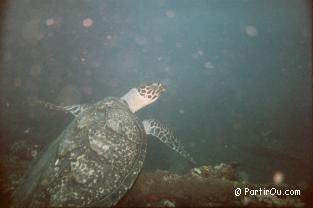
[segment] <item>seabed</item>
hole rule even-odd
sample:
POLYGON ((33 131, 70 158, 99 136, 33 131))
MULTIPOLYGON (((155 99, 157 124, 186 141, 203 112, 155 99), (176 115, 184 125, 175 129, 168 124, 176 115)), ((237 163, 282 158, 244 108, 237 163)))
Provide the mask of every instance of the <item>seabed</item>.
MULTIPOLYGON (((270 190, 274 188, 283 192, 286 190, 294 190, 299 188, 284 184, 256 184, 248 182, 238 178, 239 164, 222 164, 215 166, 205 165, 190 169, 186 174, 180 174, 163 170, 159 170, 152 172, 142 172, 131 189, 119 202, 115 207, 226 207, 240 207, 244 206, 249 207, 302 207, 307 206, 299 196, 291 196, 264 194, 254 194, 255 192, 248 194, 244 194, 244 189, 255 190, 270 190), (239 196, 235 196, 235 190, 240 188, 242 192, 239 196)), ((1 198, 2 204, 6 202, 9 207, 9 197, 20 183, 20 180, 34 158, 37 157, 38 145, 30 144, 24 141, 20 141, 12 145, 7 155, 1 156, 2 160, 1 169, 2 170, 0 183, 2 192, 1 198)), ((300 190, 302 196, 305 190, 300 190)))

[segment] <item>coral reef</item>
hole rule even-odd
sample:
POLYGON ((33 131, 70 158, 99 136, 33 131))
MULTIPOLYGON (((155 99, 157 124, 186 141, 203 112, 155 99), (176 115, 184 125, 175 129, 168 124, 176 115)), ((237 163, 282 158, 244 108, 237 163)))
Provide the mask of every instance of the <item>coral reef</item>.
POLYGON ((201 166, 190 170, 189 173, 181 175, 167 171, 143 172, 139 177, 133 187, 117 205, 117 207, 126 207, 130 206, 135 207, 198 207, 235 206, 271 207, 302 207, 305 205, 298 197, 269 195, 246 195, 242 193, 240 196, 235 196, 235 189, 239 188, 243 190, 248 187, 250 190, 269 189, 274 188, 282 191, 293 188, 286 185, 264 184, 253 184, 238 180, 237 175, 238 164, 232 164, 228 165, 223 163, 217 166, 201 166))

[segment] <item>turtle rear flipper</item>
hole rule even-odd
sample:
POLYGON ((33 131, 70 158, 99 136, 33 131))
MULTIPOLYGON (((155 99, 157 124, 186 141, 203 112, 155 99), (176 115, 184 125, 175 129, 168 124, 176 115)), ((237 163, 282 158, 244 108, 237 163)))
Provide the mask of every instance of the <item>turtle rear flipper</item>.
POLYGON ((174 135, 169 128, 168 129, 165 125, 154 119, 147 119, 149 120, 145 120, 142 122, 146 132, 146 134, 149 134, 158 138, 161 142, 165 144, 173 150, 180 154, 183 157, 189 161, 193 164, 196 165, 195 161, 185 149, 183 145, 174 135))

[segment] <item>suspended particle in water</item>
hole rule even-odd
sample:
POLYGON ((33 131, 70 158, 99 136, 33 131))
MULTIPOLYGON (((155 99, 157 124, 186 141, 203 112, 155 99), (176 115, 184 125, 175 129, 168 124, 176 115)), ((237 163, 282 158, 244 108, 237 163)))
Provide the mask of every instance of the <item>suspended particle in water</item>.
POLYGON ((182 48, 183 46, 184 45, 180 42, 177 42, 176 45, 177 48, 182 48))
POLYGON ((41 74, 42 68, 40 65, 36 64, 34 65, 32 65, 30 69, 30 74, 33 76, 37 76, 41 74))
POLYGON ((163 72, 169 73, 171 70, 172 69, 168 66, 166 66, 163 70, 165 71, 163 72))
POLYGON ((198 54, 201 56, 205 53, 201 50, 198 50, 198 54))
POLYGON ((68 84, 62 88, 57 97, 57 102, 63 105, 71 105, 75 103, 79 103, 81 100, 82 95, 80 91, 75 85, 68 84))
POLYGON ((93 24, 93 20, 91 18, 87 18, 83 20, 83 26, 87 28, 91 27, 93 24))
POLYGON ((107 40, 111 40, 112 38, 112 36, 110 35, 108 35, 106 36, 107 40))
POLYGON ((136 35, 135 40, 135 42, 139 45, 145 45, 146 43, 147 42, 145 37, 140 35, 136 35))
POLYGON ((22 85, 22 80, 19 78, 15 78, 14 82, 14 86, 17 87, 21 87, 22 85))
POLYGON ((250 37, 254 37, 257 36, 257 31, 255 27, 250 25, 246 27, 245 30, 246 34, 250 37))
POLYGON ((49 26, 51 26, 55 24, 55 20, 52 18, 48 18, 46 21, 46 25, 49 26))
POLYGON ((176 16, 175 12, 174 11, 170 9, 171 10, 167 10, 166 12, 166 16, 170 18, 172 18, 176 16))
POLYGON ((196 144, 194 142, 190 142, 189 145, 190 148, 195 148, 196 144))
POLYGON ((241 129, 241 124, 240 123, 236 123, 234 124, 233 125, 233 129, 237 131, 241 129))
POLYGON ((110 80, 109 79, 108 85, 112 88, 117 88, 120 84, 120 80, 115 78, 114 78, 110 80))
POLYGON ((83 89, 82 89, 84 94, 87 95, 92 95, 93 93, 93 88, 89 86, 85 86, 87 87, 83 87, 83 89))
POLYGON ((164 58, 162 56, 156 56, 157 61, 160 61, 164 58))
POLYGON ((274 173, 273 178, 273 182, 276 184, 280 184, 284 181, 284 177, 285 178, 283 173, 280 171, 278 171, 274 173))
POLYGON ((180 114, 184 114, 186 112, 182 109, 180 109, 179 112, 180 114))
POLYGON ((214 68, 214 65, 209 61, 207 61, 204 66, 206 67, 204 68, 210 69, 214 68))
POLYGON ((200 56, 196 53, 193 53, 192 56, 193 59, 198 59, 199 57, 200 56))
POLYGON ((25 130, 24 131, 25 135, 26 134, 30 133, 30 128, 29 128, 25 130))

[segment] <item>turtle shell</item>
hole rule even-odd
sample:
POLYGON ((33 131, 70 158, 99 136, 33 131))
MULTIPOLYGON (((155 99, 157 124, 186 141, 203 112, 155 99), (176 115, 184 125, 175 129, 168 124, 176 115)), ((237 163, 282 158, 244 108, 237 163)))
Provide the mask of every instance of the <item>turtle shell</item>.
POLYGON ((108 97, 91 106, 69 124, 61 134, 38 158, 31 167, 20 186, 13 195, 13 207, 45 207, 50 206, 54 207, 65 206, 111 206, 116 204, 121 198, 132 186, 142 167, 145 156, 147 144, 146 134, 141 123, 129 109, 127 105, 119 98, 108 97))

